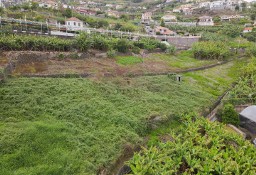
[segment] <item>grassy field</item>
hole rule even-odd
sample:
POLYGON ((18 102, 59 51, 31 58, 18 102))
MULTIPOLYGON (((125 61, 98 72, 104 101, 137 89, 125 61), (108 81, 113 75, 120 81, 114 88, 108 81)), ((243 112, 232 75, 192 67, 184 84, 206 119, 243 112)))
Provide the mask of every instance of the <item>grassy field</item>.
POLYGON ((196 67, 200 67, 206 65, 217 63, 217 60, 201 60, 195 59, 191 51, 181 51, 175 55, 161 54, 153 54, 147 59, 152 60, 156 60, 158 59, 163 61, 171 67, 183 69, 191 68, 196 67))
MULTIPOLYGON (((120 78, 110 79, 105 79, 100 82, 77 78, 72 79, 32 78, 22 78, 10 79, 6 82, 0 85, 0 174, 6 175, 37 174, 57 175, 86 174, 96 174, 99 168, 108 168, 122 153, 123 146, 129 143, 134 144, 139 143, 148 132, 147 120, 152 116, 159 116, 167 118, 172 115, 180 114, 184 112, 198 111, 210 105, 222 92, 229 87, 231 80, 228 75, 228 69, 233 65, 222 65, 222 74, 214 74, 209 78, 198 78, 193 74, 186 74, 183 76, 184 82, 176 82, 166 76, 143 77, 135 78, 129 80, 120 78), (228 81, 221 81, 225 79, 228 81)), ((207 72, 215 72, 217 68, 212 69, 196 73, 204 77, 207 76, 207 72)))
POLYGON ((122 56, 124 57, 120 56, 118 58, 117 56, 117 61, 115 61, 119 64, 124 65, 131 65, 139 63, 142 63, 143 62, 141 58, 133 56, 122 56))

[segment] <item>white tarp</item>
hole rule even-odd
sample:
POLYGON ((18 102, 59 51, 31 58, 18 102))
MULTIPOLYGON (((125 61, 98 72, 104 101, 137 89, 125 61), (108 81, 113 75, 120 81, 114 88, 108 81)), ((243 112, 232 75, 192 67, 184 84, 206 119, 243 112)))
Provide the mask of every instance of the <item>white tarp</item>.
POLYGON ((253 106, 250 106, 244 109, 240 114, 242 116, 254 122, 256 122, 256 105, 251 105, 253 106))

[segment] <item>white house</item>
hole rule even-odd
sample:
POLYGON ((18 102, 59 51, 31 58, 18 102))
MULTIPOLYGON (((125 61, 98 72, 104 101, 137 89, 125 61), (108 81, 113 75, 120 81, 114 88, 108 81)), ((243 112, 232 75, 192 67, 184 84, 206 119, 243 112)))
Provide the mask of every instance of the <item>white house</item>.
POLYGON ((199 4, 199 8, 210 8, 210 2, 208 1, 206 2, 202 2, 199 4))
POLYGON ((213 26, 214 25, 213 18, 209 16, 201 16, 203 17, 199 17, 198 25, 201 26, 213 26))
POLYGON ((173 13, 181 13, 181 9, 179 8, 175 8, 177 9, 173 9, 173 13))
POLYGON ((210 3, 210 9, 213 10, 220 10, 225 9, 225 1, 214 1, 210 3))
POLYGON ((142 14, 141 21, 142 24, 150 24, 150 23, 152 20, 152 12, 146 12, 142 14))
POLYGON ((76 17, 72 17, 68 19, 65 21, 65 23, 66 27, 72 30, 79 30, 83 28, 84 26, 83 22, 77 18, 76 17))
POLYGON ((173 15, 165 15, 161 18, 165 24, 167 24, 171 22, 176 22, 177 21, 177 17, 173 15))

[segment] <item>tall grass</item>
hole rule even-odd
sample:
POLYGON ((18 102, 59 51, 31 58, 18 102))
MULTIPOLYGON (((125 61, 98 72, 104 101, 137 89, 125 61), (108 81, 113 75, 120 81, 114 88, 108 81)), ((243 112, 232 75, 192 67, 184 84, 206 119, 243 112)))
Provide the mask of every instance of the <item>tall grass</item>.
MULTIPOLYGON (((158 116, 168 117, 173 114, 177 114, 185 112, 198 111, 212 103, 216 96, 208 92, 203 91, 204 84, 191 84, 192 77, 184 77, 185 81, 182 83, 175 82, 166 76, 159 76, 155 77, 142 77, 130 80, 129 86, 126 80, 121 79, 107 80, 101 83, 83 79, 20 78, 16 79, 10 79, 5 83, 0 85, 0 174, 45 174, 54 175, 87 174, 95 174, 99 168, 108 168, 117 158, 122 152, 123 145, 129 143, 134 144, 139 143, 148 131, 147 120, 151 115, 158 116)), ((222 86, 225 88, 226 84, 222 86)))

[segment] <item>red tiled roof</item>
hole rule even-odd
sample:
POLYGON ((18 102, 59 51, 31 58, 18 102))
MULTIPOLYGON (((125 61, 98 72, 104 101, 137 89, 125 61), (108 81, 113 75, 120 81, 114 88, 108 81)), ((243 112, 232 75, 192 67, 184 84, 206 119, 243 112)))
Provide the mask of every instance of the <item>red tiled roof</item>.
POLYGON ((253 28, 251 27, 246 27, 248 28, 244 28, 244 30, 253 30, 253 28))
POLYGON ((70 17, 72 18, 69 18, 65 21, 71 21, 82 22, 82 21, 75 17, 70 17))

